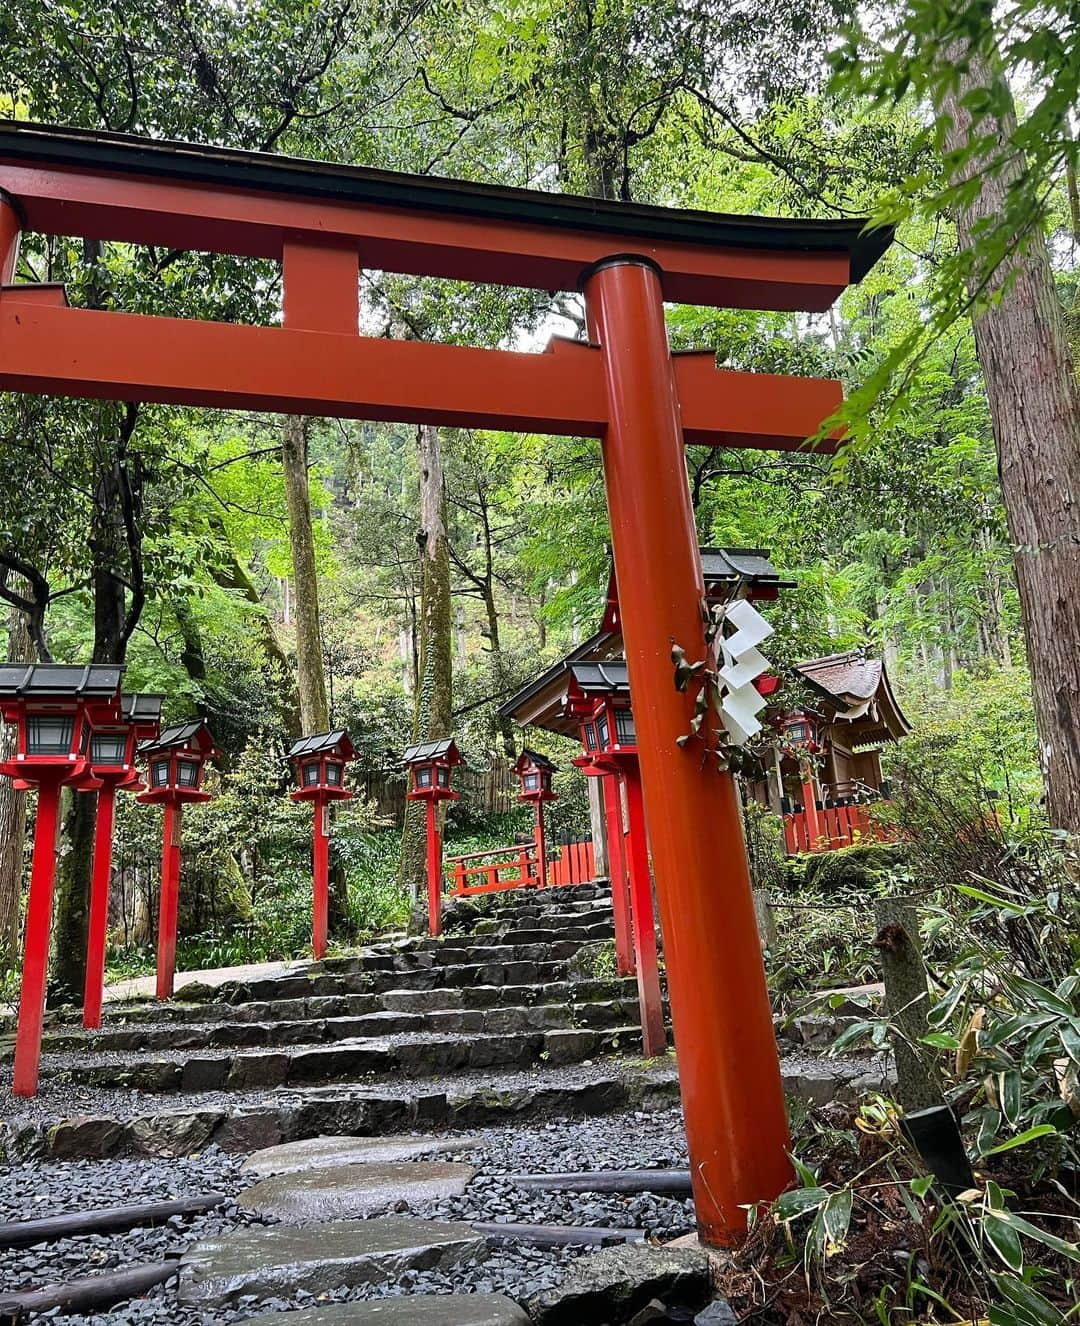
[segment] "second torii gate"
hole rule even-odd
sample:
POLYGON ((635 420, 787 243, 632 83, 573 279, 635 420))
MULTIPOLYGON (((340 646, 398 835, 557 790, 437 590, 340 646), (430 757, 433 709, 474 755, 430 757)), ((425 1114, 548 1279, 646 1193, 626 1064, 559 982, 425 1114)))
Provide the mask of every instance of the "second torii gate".
POLYGON ((746 1206, 774 1198, 791 1180, 784 1099, 732 778, 702 769, 700 754, 675 743, 690 727, 693 698, 674 689, 670 656, 673 641, 692 659, 706 657, 701 605, 704 591, 682 444, 798 448, 842 402, 839 383, 716 370, 712 351, 672 356, 666 336, 663 301, 761 309, 823 311, 876 261, 890 240, 887 230, 864 235, 862 223, 730 217, 422 178, 257 154, 20 124, 0 124, 0 389, 31 392, 601 437, 615 568, 625 593, 621 608, 665 949, 697 1219, 704 1240, 727 1245, 746 1228, 746 1206), (13 284, 19 235, 26 231, 271 259, 283 268, 282 326, 248 326, 68 307, 63 287, 13 284), (585 294, 591 343, 557 341, 541 355, 360 337, 359 267, 585 294))

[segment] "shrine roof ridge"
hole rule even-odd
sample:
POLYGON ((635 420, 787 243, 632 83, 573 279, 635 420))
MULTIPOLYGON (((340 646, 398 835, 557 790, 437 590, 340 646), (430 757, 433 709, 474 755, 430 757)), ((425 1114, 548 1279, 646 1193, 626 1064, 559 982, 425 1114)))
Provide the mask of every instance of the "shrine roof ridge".
POLYGON ((450 738, 416 744, 405 749, 402 756, 402 763, 409 764, 414 762, 439 759, 452 753, 460 758, 455 741, 450 738))
POLYGON ((159 721, 165 697, 161 694, 153 693, 125 693, 122 697, 122 716, 125 722, 145 723, 159 721))
POLYGON ((886 225, 869 228, 869 219, 802 219, 729 214, 605 200, 575 195, 403 173, 261 152, 34 123, 0 120, 0 158, 58 167, 77 167, 259 192, 272 192, 358 205, 433 210, 490 222, 506 222, 671 242, 768 251, 847 252, 852 282, 860 281, 892 242, 893 228, 886 225))

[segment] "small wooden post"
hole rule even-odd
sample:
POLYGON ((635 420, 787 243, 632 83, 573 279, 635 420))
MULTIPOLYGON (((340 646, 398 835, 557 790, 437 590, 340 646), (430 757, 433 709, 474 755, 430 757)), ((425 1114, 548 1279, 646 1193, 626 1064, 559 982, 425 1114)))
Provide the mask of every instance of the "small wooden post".
POLYGON ((874 944, 881 954, 887 1007, 892 1021, 892 1039, 897 1069, 899 1102, 907 1113, 944 1104, 941 1085, 922 1040, 928 1029, 928 998, 927 977, 919 942, 917 910, 913 898, 894 896, 877 900, 873 906, 877 933, 874 944))

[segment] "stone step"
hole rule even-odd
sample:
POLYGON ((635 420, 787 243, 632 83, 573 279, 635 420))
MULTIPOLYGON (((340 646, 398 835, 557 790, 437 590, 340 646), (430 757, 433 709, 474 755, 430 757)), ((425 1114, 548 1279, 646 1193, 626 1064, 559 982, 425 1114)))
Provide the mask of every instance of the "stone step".
MULTIPOLYGON (((574 924, 561 927, 550 927, 543 924, 544 918, 529 920, 513 928, 486 934, 455 935, 437 939, 426 938, 418 941, 414 948, 419 951, 435 953, 440 961, 449 961, 445 954, 465 951, 477 954, 482 951, 487 955, 493 952, 497 954, 504 949, 540 946, 547 948, 568 946, 574 942, 603 942, 613 937, 613 923, 610 914, 607 918, 585 925, 574 924)), ((486 960, 476 956, 475 961, 486 960)))
POLYGON ((640 1063, 606 1060, 559 1070, 530 1068, 499 1073, 495 1080, 488 1070, 435 1085, 419 1081, 415 1083, 271 1090, 264 1088, 212 1097, 207 1103, 187 1104, 183 1095, 164 1096, 156 1109, 128 1094, 114 1117, 93 1106, 93 1092, 82 1091, 73 1116, 41 1120, 10 1118, 0 1133, 0 1159, 105 1159, 123 1156, 178 1156, 196 1154, 212 1143, 226 1151, 243 1153, 317 1137, 377 1137, 418 1129, 472 1129, 511 1122, 536 1122, 547 1118, 590 1117, 633 1106, 646 1109, 664 1107, 679 1099, 674 1062, 640 1063))
POLYGON ((177 1092, 186 1093, 317 1084, 383 1077, 391 1074, 414 1078, 485 1068, 521 1067, 531 1063, 572 1064, 607 1053, 640 1052, 641 1035, 639 1026, 627 1025, 598 1030, 584 1028, 508 1034, 480 1033, 466 1036, 405 1033, 399 1037, 360 1038, 336 1043, 292 1046, 269 1052, 250 1051, 192 1054, 179 1051, 173 1057, 137 1058, 125 1053, 112 1062, 101 1062, 106 1052, 66 1056, 43 1056, 41 1071, 43 1078, 76 1076, 85 1086, 143 1091, 149 1093, 177 1092))
MULTIPOLYGON (((184 988, 176 993, 179 1000, 190 1004, 217 1002, 242 1003, 257 1001, 281 1001, 323 996, 376 993, 397 989, 431 989, 441 985, 451 986, 528 984, 569 979, 569 961, 500 960, 484 963, 464 963, 443 967, 434 964, 403 971, 369 971, 334 975, 317 973, 313 977, 289 975, 225 984, 214 990, 202 986, 198 994, 184 988)), ((589 946, 581 945, 578 951, 583 953, 589 946)))
POLYGON ((529 1318, 520 1306, 504 1294, 474 1294, 443 1295, 399 1295, 371 1301, 327 1304, 286 1314, 270 1313, 244 1319, 243 1326, 528 1326, 529 1318))
POLYGON ((630 998, 574 1004, 551 1002, 519 1006, 433 1008, 416 1012, 379 1009, 355 1016, 281 1020, 149 1025, 94 1032, 51 1033, 43 1038, 43 1052, 135 1052, 233 1047, 240 1048, 310 1044, 419 1032, 447 1034, 506 1033, 586 1027, 606 1028, 628 1024, 638 1016, 637 1001, 630 998))
POLYGON ((482 1259, 487 1253, 486 1241, 466 1225, 391 1216, 373 1219, 332 1221, 309 1227, 274 1226, 236 1229, 197 1244, 181 1257, 177 1295, 181 1303, 217 1306, 237 1303, 240 1299, 292 1296, 301 1290, 314 1296, 344 1287, 394 1282, 407 1270, 449 1270, 464 1261, 482 1259))
MULTIPOLYGON (((384 1008, 408 1012, 428 1009, 530 1005, 540 1003, 572 1003, 635 997, 637 987, 633 978, 609 977, 533 984, 420 989, 393 989, 382 993, 312 996, 304 1000, 192 1003, 176 1000, 168 1002, 110 1003, 104 1008, 106 1030, 127 1029, 144 1025, 164 1025, 185 1023, 286 1021, 364 1015, 384 1008)), ((73 1026, 54 1034, 80 1036, 84 1034, 73 1026)))

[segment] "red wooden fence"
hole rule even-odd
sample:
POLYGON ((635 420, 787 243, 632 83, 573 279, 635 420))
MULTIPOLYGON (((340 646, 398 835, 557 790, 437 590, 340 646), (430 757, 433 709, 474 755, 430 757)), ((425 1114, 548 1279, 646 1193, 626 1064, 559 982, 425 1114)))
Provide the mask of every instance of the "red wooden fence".
POLYGON ((806 811, 784 814, 783 820, 787 854, 825 852, 852 845, 858 842, 884 842, 893 840, 889 827, 871 821, 869 805, 863 803, 817 810, 818 834, 813 838, 806 811))
MULTIPOLYGON (((450 897, 470 896, 525 887, 537 887, 539 882, 536 866, 536 849, 533 843, 491 849, 449 858, 447 864, 450 875, 450 897)), ((592 841, 585 841, 560 845, 556 858, 548 863, 547 881, 550 886, 586 883, 595 878, 595 858, 592 841)))

